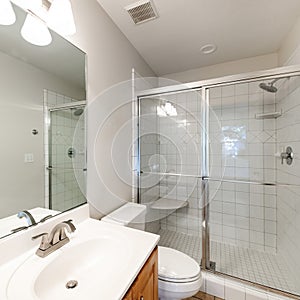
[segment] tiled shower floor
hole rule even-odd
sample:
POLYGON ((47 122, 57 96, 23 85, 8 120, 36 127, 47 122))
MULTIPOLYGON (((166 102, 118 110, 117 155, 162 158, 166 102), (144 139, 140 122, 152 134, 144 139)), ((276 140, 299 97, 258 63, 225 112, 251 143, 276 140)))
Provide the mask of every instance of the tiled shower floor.
MULTIPOLYGON (((299 289, 297 292, 293 283, 293 279, 283 259, 278 255, 259 251, 216 242, 211 242, 211 261, 216 262, 216 270, 225 274, 244 279, 253 282, 296 294, 299 294, 299 289)), ((161 237, 159 245, 173 248, 185 253, 193 258, 200 263, 202 250, 201 247, 202 242, 200 237, 193 236, 181 233, 174 232, 169 230, 161 229, 158 233, 161 237)))

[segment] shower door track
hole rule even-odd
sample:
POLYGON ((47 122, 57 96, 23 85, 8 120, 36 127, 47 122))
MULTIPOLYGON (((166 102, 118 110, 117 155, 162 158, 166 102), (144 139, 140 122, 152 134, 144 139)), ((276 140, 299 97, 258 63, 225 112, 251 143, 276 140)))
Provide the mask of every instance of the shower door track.
POLYGON ((199 89, 204 88, 210 88, 214 87, 230 85, 234 83, 247 83, 264 79, 265 80, 269 80, 276 78, 282 78, 295 76, 300 75, 300 65, 291 66, 275 68, 263 71, 259 71, 234 75, 230 75, 213 79, 209 79, 205 80, 187 83, 183 83, 176 85, 158 88, 155 88, 137 92, 135 96, 137 100, 146 97, 165 94, 172 94, 180 92, 190 91, 199 89))
MULTIPOLYGON (((140 194, 141 178, 140 159, 141 151, 140 138, 140 107, 142 99, 154 96, 172 94, 193 91, 202 91, 202 120, 205 125, 202 128, 204 136, 208 134, 209 124, 208 116, 209 98, 208 89, 210 88, 242 83, 248 83, 260 80, 265 80, 290 77, 300 75, 300 65, 283 67, 268 70, 228 76, 188 83, 146 90, 136 93, 135 97, 137 104, 138 119, 137 123, 138 137, 137 157, 138 161, 138 170, 137 203, 141 202, 140 194)), ((257 283, 223 273, 212 270, 213 263, 209 259, 210 236, 209 235, 209 180, 217 181, 217 179, 210 178, 208 166, 209 158, 208 137, 201 140, 207 144, 202 146, 202 176, 187 175, 172 173, 163 173, 164 175, 173 176, 190 176, 202 179, 202 187, 204 191, 204 198, 203 200, 206 205, 203 206, 202 214, 203 220, 201 225, 202 231, 202 268, 207 271, 237 280, 242 283, 246 282, 257 288, 261 288, 265 290, 296 299, 300 299, 299 296, 257 283)), ((280 185, 289 186, 289 184, 274 183, 250 181, 220 179, 220 181, 236 183, 252 183, 258 185, 273 186, 280 185)))
POLYGON ((68 104, 57 105, 53 107, 49 107, 48 110, 51 112, 55 111, 71 109, 81 107, 85 107, 86 105, 86 101, 75 101, 77 102, 66 103, 68 104))

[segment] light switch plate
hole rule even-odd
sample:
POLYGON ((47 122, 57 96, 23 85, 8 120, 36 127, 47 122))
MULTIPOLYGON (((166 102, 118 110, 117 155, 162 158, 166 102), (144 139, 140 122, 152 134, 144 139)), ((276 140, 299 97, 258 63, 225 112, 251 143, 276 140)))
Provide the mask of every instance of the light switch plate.
POLYGON ((30 163, 34 162, 34 158, 33 153, 25 153, 24 156, 24 163, 30 163))

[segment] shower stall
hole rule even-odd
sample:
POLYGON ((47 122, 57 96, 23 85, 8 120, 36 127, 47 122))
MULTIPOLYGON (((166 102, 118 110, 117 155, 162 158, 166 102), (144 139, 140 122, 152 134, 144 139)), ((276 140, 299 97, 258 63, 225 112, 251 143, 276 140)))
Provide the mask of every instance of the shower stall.
POLYGON ((86 202, 86 123, 84 110, 86 103, 85 101, 80 101, 49 91, 45 91, 45 103, 44 107, 45 121, 45 193, 45 201, 46 207, 56 211, 64 211, 75 207, 86 202))
POLYGON ((138 109, 138 202, 148 206, 146 230, 161 234, 160 244, 186 253, 199 262, 203 269, 219 273, 258 285, 300 296, 300 161, 298 155, 300 147, 300 66, 294 66, 270 70, 148 90, 140 92, 137 97, 138 109))

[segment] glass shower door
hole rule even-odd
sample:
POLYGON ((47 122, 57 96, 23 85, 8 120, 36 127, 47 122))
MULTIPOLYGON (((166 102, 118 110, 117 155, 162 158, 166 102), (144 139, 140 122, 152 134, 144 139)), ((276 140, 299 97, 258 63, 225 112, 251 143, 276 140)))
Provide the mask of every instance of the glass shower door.
POLYGON ((262 73, 254 74, 255 78, 229 77, 228 82, 206 81, 214 86, 203 86, 200 91, 188 90, 139 98, 139 161, 140 165, 139 188, 139 202, 147 205, 148 211, 146 230, 161 234, 160 245, 174 248, 186 253, 198 261, 204 268, 262 286, 300 296, 300 199, 300 167, 297 150, 300 146, 300 107, 299 103, 300 89, 300 77, 294 75, 300 73, 273 73, 266 77, 262 73))
POLYGON ((76 106, 74 102, 74 106, 70 106, 53 109, 50 109, 50 125, 48 134, 49 142, 49 203, 50 209, 62 211, 72 208, 86 202, 85 194, 86 180, 85 176, 86 172, 86 138, 85 121, 84 106, 76 106))
POLYGON ((211 172, 209 180, 210 198, 210 256, 216 267, 216 271, 255 283, 295 294, 300 294, 299 270, 300 264, 299 254, 300 249, 299 224, 299 182, 299 173, 297 156, 290 153, 293 158, 292 164, 288 163, 289 154, 287 148, 291 147, 292 151, 296 154, 300 140, 298 136, 299 124, 298 118, 300 82, 298 78, 289 77, 273 81, 274 87, 273 92, 266 88, 271 86, 273 80, 263 80, 219 86, 210 89, 209 108, 210 165, 211 172))
POLYGON ((171 247, 188 254, 200 263, 202 254, 202 210, 201 187, 201 153, 203 124, 202 123, 202 91, 188 91, 142 98, 139 99, 139 155, 140 163, 139 202, 148 206, 146 230, 161 234, 160 245, 171 247))

